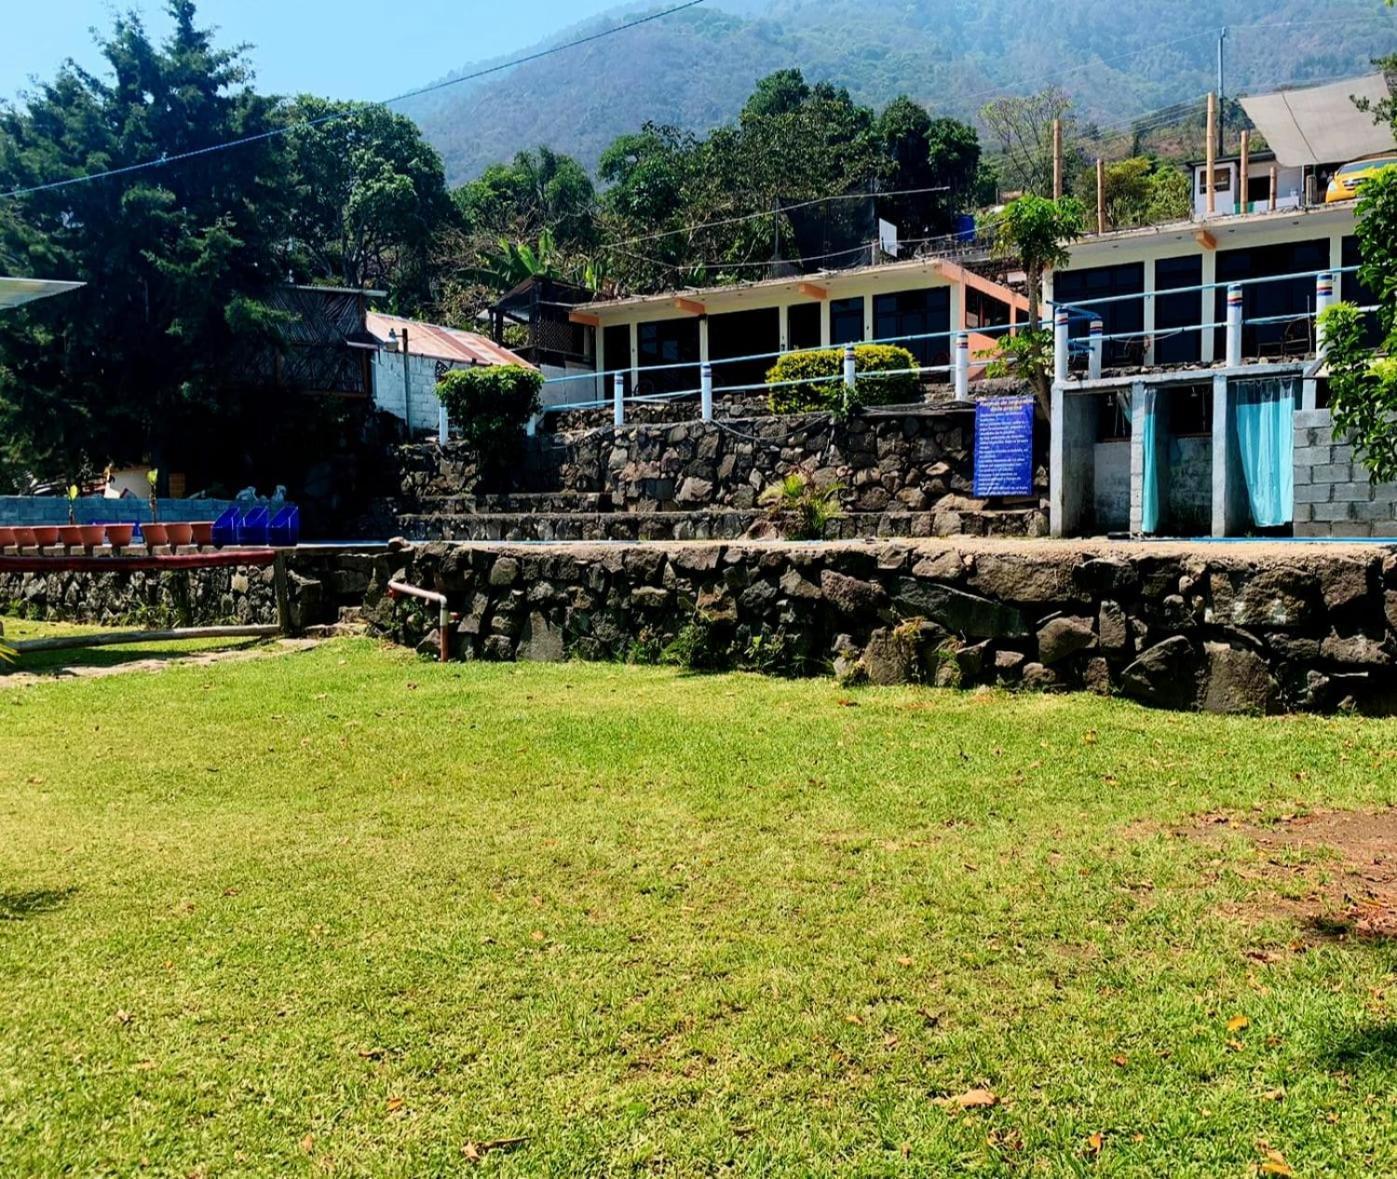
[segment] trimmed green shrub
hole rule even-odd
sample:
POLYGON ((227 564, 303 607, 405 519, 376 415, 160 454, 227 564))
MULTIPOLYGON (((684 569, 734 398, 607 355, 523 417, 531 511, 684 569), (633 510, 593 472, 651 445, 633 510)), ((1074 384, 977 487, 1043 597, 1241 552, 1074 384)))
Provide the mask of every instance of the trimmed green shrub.
POLYGON ((536 370, 516 365, 500 365, 456 369, 445 374, 437 384, 437 395, 463 441, 482 459, 498 459, 516 454, 522 438, 525 424, 538 410, 543 375, 536 370))
POLYGON ((893 345, 859 344, 855 346, 855 367, 858 378, 852 397, 842 382, 843 348, 835 348, 786 354, 780 357, 767 374, 770 407, 775 414, 813 411, 848 412, 861 406, 895 404, 921 400, 920 376, 914 370, 918 368, 917 358, 907 349, 893 345), (888 376, 865 375, 888 371, 888 376), (789 381, 802 382, 798 384, 781 384, 789 381))

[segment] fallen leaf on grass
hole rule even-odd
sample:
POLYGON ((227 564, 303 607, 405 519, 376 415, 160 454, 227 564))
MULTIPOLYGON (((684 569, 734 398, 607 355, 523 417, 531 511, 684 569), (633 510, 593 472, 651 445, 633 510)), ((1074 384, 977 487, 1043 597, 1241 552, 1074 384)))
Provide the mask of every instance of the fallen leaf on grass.
POLYGON ((1228 1039, 1226 1042, 1227 1049, 1233 1052, 1240 1052, 1244 1050, 1246 1044, 1242 1041, 1237 1039, 1228 1039))
POLYGON ((1273 1101, 1282 1101, 1286 1093, 1283 1088, 1275 1088, 1266 1091, 1261 1094, 1262 1100, 1273 1101))
POLYGON ((999 1097, 988 1089, 975 1088, 958 1095, 945 1097, 936 1099, 936 1103, 948 1108, 959 1109, 971 1109, 990 1108, 999 1104, 999 1097))
POLYGON ((386 1104, 388 1112, 396 1112, 402 1109, 405 1104, 405 1100, 399 1096, 389 1097, 386 1104))
POLYGON ((1128 1057, 1123 1054, 1118 1054, 1112 1057, 1112 1062, 1115 1066, 1123 1068, 1128 1065, 1128 1057))
POLYGON ((1260 1174, 1285 1177, 1294 1175, 1293 1170, 1279 1151, 1267 1150, 1265 1159, 1259 1166, 1260 1174))
POLYGON ((481 1142, 467 1142, 462 1148, 462 1155, 468 1162, 480 1162, 489 1151, 512 1150, 528 1141, 528 1136, 522 1136, 481 1142))
POLYGON ((861 1026, 864 1022, 861 1016, 855 1013, 850 1013, 845 1015, 845 1021, 848 1023, 861 1026))
POLYGON ((307 1133, 300 1141, 300 1147, 303 1152, 308 1155, 313 1153, 315 1141, 313 1133, 307 1133))
POLYGON ((123 1025, 129 1025, 132 1020, 132 1015, 127 1011, 123 1009, 119 1009, 115 1014, 115 1018, 117 1022, 123 1025))
POLYGON ((1228 1032, 1236 1032, 1248 1028, 1251 1020, 1245 1015, 1236 1015, 1228 1020, 1226 1025, 1228 1032))
POLYGON ((136 1063, 133 1067, 139 1071, 151 1071, 155 1069, 156 1065, 154 1061, 149 1059, 145 1059, 136 1063))
POLYGON ((1100 1132, 1095 1132, 1089 1136, 1087 1143, 1087 1148, 1088 1152, 1094 1155, 1100 1153, 1104 1142, 1104 1135, 1100 1132))
POLYGON ((898 965, 906 967, 912 965, 914 960, 909 956, 904 955, 898 957, 896 960, 898 965))
POLYGON ((356 1054, 361 1058, 369 1060, 379 1060, 383 1058, 385 1054, 383 1049, 375 1047, 368 1049, 359 1049, 356 1054))

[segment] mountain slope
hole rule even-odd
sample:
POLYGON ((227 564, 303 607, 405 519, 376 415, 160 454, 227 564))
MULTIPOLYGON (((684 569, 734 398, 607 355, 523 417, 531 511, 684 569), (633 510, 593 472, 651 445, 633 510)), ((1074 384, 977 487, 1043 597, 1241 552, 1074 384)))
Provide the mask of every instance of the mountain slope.
MULTIPOLYGON (((448 88, 400 107, 415 118, 443 155, 454 183, 523 148, 544 144, 577 156, 589 168, 612 138, 651 119, 702 131, 736 115, 756 79, 776 69, 798 65, 810 79, 846 85, 858 100, 878 106, 904 91, 936 112, 970 118, 988 98, 1058 83, 1075 97, 1080 117, 1112 124, 1204 92, 1215 84, 1217 26, 1227 22, 1227 86, 1232 94, 1368 71, 1372 57, 1397 50, 1397 15, 1374 0, 1180 0, 1131 6, 1111 0, 716 0, 702 6, 473 83, 448 88)), ((645 10, 628 7, 558 34, 553 44, 618 23, 645 10)))

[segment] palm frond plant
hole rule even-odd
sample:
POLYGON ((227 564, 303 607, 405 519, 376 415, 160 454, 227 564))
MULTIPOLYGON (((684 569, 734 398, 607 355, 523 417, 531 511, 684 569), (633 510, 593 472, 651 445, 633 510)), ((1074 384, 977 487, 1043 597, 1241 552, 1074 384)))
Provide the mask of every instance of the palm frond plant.
POLYGON ((787 540, 811 540, 823 538, 828 524, 844 515, 839 498, 844 486, 837 483, 817 484, 811 477, 800 471, 793 471, 761 493, 758 502, 768 510, 768 516, 787 540))

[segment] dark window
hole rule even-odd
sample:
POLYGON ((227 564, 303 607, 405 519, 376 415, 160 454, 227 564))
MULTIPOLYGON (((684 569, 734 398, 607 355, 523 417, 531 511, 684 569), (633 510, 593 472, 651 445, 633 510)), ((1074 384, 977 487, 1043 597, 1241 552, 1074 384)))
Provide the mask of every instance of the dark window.
POLYGON ((1178 329, 1197 327, 1202 318, 1203 292, 1197 289, 1202 283, 1202 257, 1195 255, 1159 260, 1155 263, 1155 288, 1160 292, 1189 287, 1196 288, 1178 294, 1157 296, 1155 302, 1154 357, 1157 364, 1197 363, 1201 360, 1200 330, 1182 331, 1178 329))
POLYGON ((1142 293, 1144 285, 1143 262, 1057 272, 1053 280, 1054 302, 1058 305, 1069 304, 1069 338, 1080 342, 1072 346, 1072 352, 1085 355, 1091 319, 1101 318, 1106 339, 1103 346, 1103 360, 1108 365, 1140 363, 1143 353, 1144 300, 1140 299, 1118 299, 1114 297, 1142 293), (1105 303, 1093 303, 1100 299, 1114 299, 1105 303))
POLYGON ((1170 434, 1176 437, 1183 436, 1212 435, 1212 407, 1213 391, 1212 384, 1208 384, 1172 387, 1163 395, 1167 400, 1167 421, 1170 434))
MULTIPOLYGON (((630 325, 612 325, 604 327, 603 334, 604 366, 608 373, 612 373, 616 370, 624 370, 623 375, 627 395, 630 391, 630 325)), ((607 376, 603 397, 611 397, 613 390, 613 376, 607 376)))
POLYGON ((942 366, 949 363, 949 349, 950 304, 948 287, 933 287, 876 296, 874 300, 874 337, 881 342, 905 347, 914 354, 920 366, 942 366))
MULTIPOLYGON (((1298 276, 1270 282, 1247 282, 1243 287, 1243 357, 1303 355, 1313 349, 1313 314, 1316 281, 1313 273, 1329 267, 1329 243, 1326 238, 1270 246, 1219 251, 1217 255, 1214 319, 1217 324, 1225 324, 1227 283, 1270 276, 1298 276)), ((1223 329, 1218 329, 1217 340, 1223 339, 1223 329)))
POLYGON ((699 385, 699 320, 693 317, 638 324, 638 366, 642 371, 638 374, 637 395, 697 390, 699 385), (687 367, 656 367, 682 365, 687 367), (645 372, 652 367, 658 371, 645 372))
POLYGON ((1269 171, 1259 174, 1249 172, 1248 183, 1247 200, 1253 204, 1264 207, 1269 205, 1270 191, 1270 178, 1269 171))
POLYGON ((793 350, 818 348, 821 342, 820 319, 820 304, 811 302, 792 305, 788 308, 788 347, 793 350))
POLYGON ((966 304, 966 328, 970 330, 981 330, 985 328, 1007 326, 1010 322, 1010 308, 1007 303, 983 291, 967 286, 962 288, 966 304))
MULTIPOLYGON (((1343 238, 1341 264, 1345 269, 1340 278, 1339 292, 1341 298, 1359 307, 1370 307, 1377 303, 1377 297, 1362 281, 1357 271, 1348 269, 1362 264, 1362 256, 1357 236, 1350 235, 1343 238)), ((1365 315, 1364 345, 1374 349, 1382 342, 1383 336, 1376 312, 1370 312, 1365 315)))
POLYGON ((775 362, 774 354, 779 349, 779 311, 775 307, 712 315, 709 319, 709 356, 712 364, 714 384, 717 388, 763 384, 767 372, 775 362), (758 357, 746 360, 729 360, 735 357, 758 357))
POLYGON ((864 338, 864 299, 860 297, 830 301, 831 329, 831 344, 836 346, 852 342, 861 342, 864 338))
POLYGON ((1097 441, 1101 442, 1129 440, 1131 433, 1130 418, 1128 412, 1129 390, 1102 394, 1097 397, 1098 415, 1097 441))

